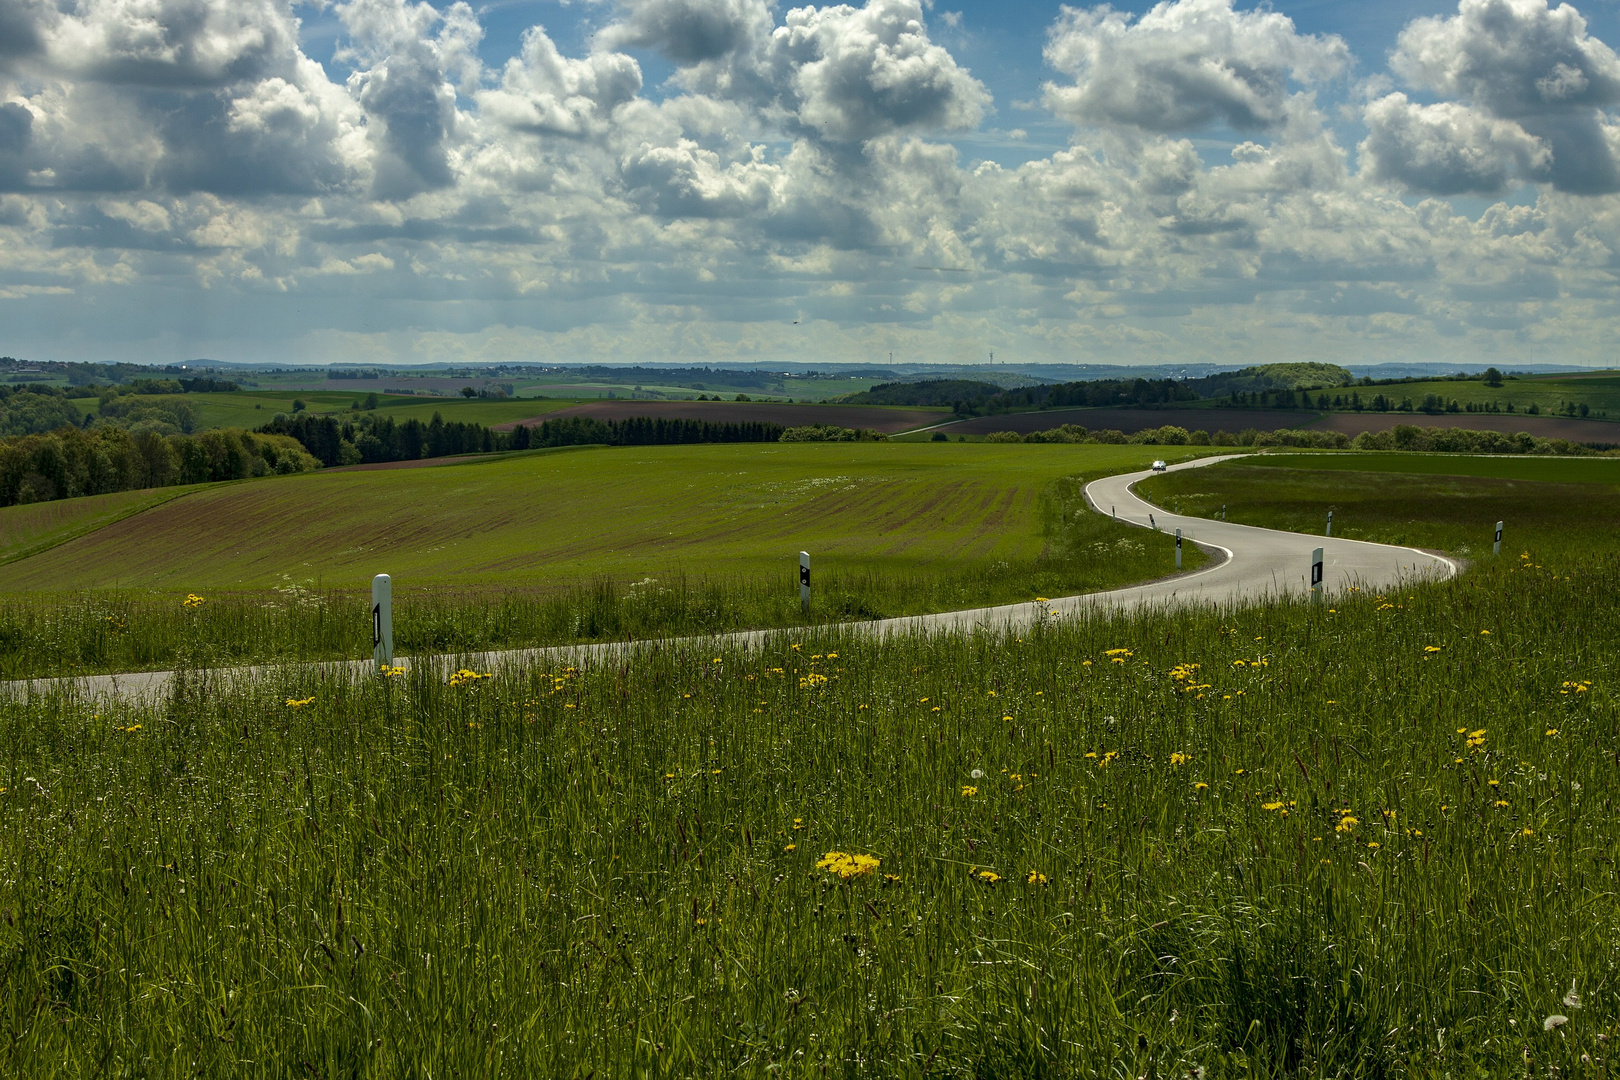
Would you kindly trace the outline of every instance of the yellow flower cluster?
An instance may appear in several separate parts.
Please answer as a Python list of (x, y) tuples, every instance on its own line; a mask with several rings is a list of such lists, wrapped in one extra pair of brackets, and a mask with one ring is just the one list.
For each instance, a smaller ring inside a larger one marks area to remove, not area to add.
[(1169, 762), (1171, 766), (1177, 766), (1188, 763), (1191, 759), (1189, 754), (1178, 752), (1172, 752), (1169, 758)]
[(380, 677), (389, 678), (404, 676), (406, 670), (403, 666), (386, 664), (379, 668), (379, 672)]
[(1346, 808), (1335, 811), (1340, 815), (1340, 819), (1334, 830), (1339, 833), (1350, 833), (1361, 823), (1353, 814), (1352, 810)]
[(480, 680), (493, 678), (493, 673), (478, 673), (472, 670), (463, 668), (458, 670), (451, 675), (448, 684), (452, 687), (458, 687), (476, 682)]
[(1168, 674), (1174, 684), (1175, 691), (1184, 694), (1209, 689), (1211, 684), (1197, 682), (1200, 665), (1183, 663), (1171, 669)]
[(1566, 681), (1562, 683), (1562, 687), (1560, 691), (1560, 695), (1580, 694), (1588, 692), (1593, 684), (1589, 681)]
[(816, 863), (816, 868), (825, 870), (845, 881), (869, 874), (882, 864), (875, 856), (852, 854), (836, 851), (829, 851)]
[(199, 608), (207, 602), (204, 597), (193, 593), (188, 593), (182, 603), (185, 608)]
[(1028, 885), (1045, 885), (1049, 882), (1047, 876), (1035, 870), (1030, 870), (1024, 882)]
[(315, 702), (316, 698), (313, 696), (303, 699), (296, 699), (290, 698), (286, 699), (285, 704), (287, 708), (297, 709), (305, 707)]
[(973, 797), (979, 792), (976, 786), (969, 785), (963, 787), (961, 793), (963, 797)]
[(1291, 808), (1297, 805), (1296, 801), (1290, 800), (1285, 802), (1280, 800), (1263, 804), (1262, 809), (1269, 812), (1280, 812), (1281, 816), (1287, 817)]
[(1486, 738), (1486, 729), (1478, 729), (1471, 731), (1464, 728), (1459, 728), (1457, 733), (1466, 736), (1465, 745), (1468, 749), (1483, 753), (1485, 748)]
[(1111, 662), (1118, 664), (1123, 664), (1134, 655), (1131, 650), (1123, 648), (1109, 649), (1105, 652), (1105, 656), (1109, 658)]
[(798, 684), (800, 689), (809, 689), (819, 687), (829, 682), (826, 676), (821, 674), (812, 672), (800, 678)]

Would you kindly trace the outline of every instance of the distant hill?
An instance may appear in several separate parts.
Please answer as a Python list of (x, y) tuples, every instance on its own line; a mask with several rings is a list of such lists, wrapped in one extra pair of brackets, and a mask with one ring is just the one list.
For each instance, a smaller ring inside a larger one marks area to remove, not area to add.
[(1350, 385), (1357, 380), (1350, 371), (1337, 365), (1313, 362), (1294, 362), (1253, 366), (1235, 371), (1220, 373), (1188, 381), (1188, 385), (1203, 397), (1228, 396), (1234, 392), (1249, 393), (1274, 390), (1318, 390)]

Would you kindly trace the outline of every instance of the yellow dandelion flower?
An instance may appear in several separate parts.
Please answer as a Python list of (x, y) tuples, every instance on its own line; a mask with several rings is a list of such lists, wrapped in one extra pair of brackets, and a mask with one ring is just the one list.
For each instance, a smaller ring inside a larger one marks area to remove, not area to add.
[(796, 844), (791, 843), (786, 845), (782, 850), (786, 853), (790, 853), (796, 850)]
[(984, 870), (977, 873), (977, 878), (987, 884), (993, 885), (999, 882), (1001, 879), (1000, 875), (992, 871)]
[(1025, 882), (1028, 885), (1045, 885), (1049, 882), (1047, 876), (1036, 870), (1031, 869), (1026, 877)]
[(816, 863), (816, 868), (825, 870), (845, 881), (869, 874), (882, 864), (875, 856), (829, 851)]
[(962, 796), (967, 797), (977, 796), (978, 790), (976, 786), (969, 785), (962, 787), (961, 792)]
[(297, 709), (305, 707), (315, 702), (316, 698), (313, 696), (303, 699), (298, 699), (290, 698), (286, 699), (285, 704), (287, 708)]

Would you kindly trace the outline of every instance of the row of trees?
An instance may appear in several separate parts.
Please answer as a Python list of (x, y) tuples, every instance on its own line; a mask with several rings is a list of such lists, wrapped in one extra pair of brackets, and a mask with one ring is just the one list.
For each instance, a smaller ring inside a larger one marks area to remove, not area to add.
[(1439, 427), (1421, 427), (1414, 425), (1398, 425), (1388, 430), (1380, 432), (1365, 432), (1356, 436), (1351, 445), (1354, 449), (1369, 450), (1431, 451), (1450, 453), (1559, 455), (1593, 455), (1601, 452), (1599, 448), (1562, 439), (1537, 437), (1523, 432), (1511, 434), (1501, 432)]
[(1057, 428), (1029, 433), (997, 432), (986, 437), (988, 443), (1077, 443), (1264, 447), (1273, 446), (1326, 449), (1425, 451), (1452, 453), (1562, 455), (1592, 455), (1602, 452), (1597, 448), (1559, 439), (1540, 438), (1526, 433), (1511, 434), (1457, 428), (1398, 425), (1387, 431), (1359, 433), (1353, 440), (1340, 432), (1284, 429), (1272, 431), (1249, 429), (1239, 432), (1191, 430), (1172, 425), (1141, 430), (1128, 436), (1117, 430), (1090, 430), (1080, 425), (1064, 425)]
[(641, 417), (603, 421), (592, 417), (572, 416), (545, 421), (531, 428), (519, 425), (510, 433), (510, 449), (516, 449), (584, 445), (661, 445), (711, 443), (774, 442), (782, 438), (784, 429), (781, 425), (764, 422), (712, 422), (703, 420)]
[(510, 440), (481, 425), (445, 420), (436, 412), (427, 424), (416, 418), (397, 420), (390, 415), (352, 414), (341, 419), (332, 416), (297, 413), (277, 416), (258, 430), (265, 433), (294, 438), (324, 466), (388, 462), (511, 449)]
[(999, 443), (1065, 443), (1253, 447), (1276, 446), (1339, 449), (1351, 446), (1350, 438), (1338, 432), (1285, 430), (1273, 431), (1244, 430), (1240, 432), (1193, 430), (1174, 425), (1143, 429), (1129, 435), (1114, 429), (1091, 430), (1079, 425), (1063, 425), (1057, 428), (1027, 433), (999, 432), (988, 435), (985, 441)]
[(518, 425), (508, 432), (498, 432), (481, 425), (445, 420), (436, 412), (427, 424), (415, 418), (399, 420), (387, 415), (316, 416), (302, 413), (277, 416), (259, 431), (288, 436), (302, 444), (324, 466), (400, 461), (465, 454), (579, 445), (652, 445), (778, 441), (784, 429), (778, 424), (758, 422), (717, 423), (700, 420), (642, 417), (605, 421), (583, 416), (562, 417), (533, 426)]
[(291, 438), (232, 429), (211, 430), (193, 435), (164, 435), (151, 431), (133, 432), (112, 426), (85, 430), (68, 425), (48, 434), (24, 436), (0, 441), (0, 506), (5, 506), (120, 491), (308, 471), (317, 468), (319, 463)]

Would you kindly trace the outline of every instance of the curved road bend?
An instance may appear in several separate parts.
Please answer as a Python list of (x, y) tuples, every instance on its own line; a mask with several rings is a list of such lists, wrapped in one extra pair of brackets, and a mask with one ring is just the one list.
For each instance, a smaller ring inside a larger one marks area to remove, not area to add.
[[(1053, 615), (1079, 617), (1149, 608), (1235, 604), (1283, 595), (1307, 593), (1311, 552), (1318, 545), (1324, 549), (1324, 587), (1330, 595), (1353, 585), (1380, 591), (1414, 579), (1445, 579), (1458, 570), (1450, 560), (1409, 548), (1292, 533), (1168, 513), (1138, 497), (1131, 487), (1154, 473), (1150, 470), (1102, 478), (1086, 486), (1085, 495), (1097, 511), (1145, 528), (1158, 527), (1168, 544), (1177, 527), (1183, 530), (1184, 541), (1215, 549), (1223, 558), (1200, 571), (1115, 590), (1051, 600), (1044, 605), (1031, 602), (847, 624), (843, 628), (880, 636), (902, 633), (1024, 629)], [(0, 683), (0, 690), (45, 692), (71, 684), (87, 696), (150, 699), (164, 693), (173, 674), (168, 671)], [(470, 655), (466, 661), (485, 671), (504, 666), (587, 664), (654, 643), (645, 641), (495, 651)], [(758, 630), (684, 640), (750, 648), (762, 646), (774, 636), (797, 631)], [(362, 677), (373, 668), (370, 660), (315, 664), (328, 676)], [(215, 674), (233, 680), (274, 672), (276, 665), (220, 669)], [(1171, 471), (1200, 467), (1246, 455), (1221, 455), (1173, 465)]]

